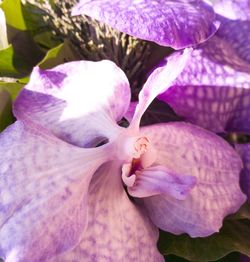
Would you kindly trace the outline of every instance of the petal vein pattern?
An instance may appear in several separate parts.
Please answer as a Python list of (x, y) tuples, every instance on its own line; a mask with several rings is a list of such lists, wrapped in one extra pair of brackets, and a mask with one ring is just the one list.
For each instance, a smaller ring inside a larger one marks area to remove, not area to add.
[(203, 42), (216, 32), (218, 26), (215, 20), (215, 15), (213, 9), (203, 1), (183, 0), (139, 0), (115, 0), (111, 1), (103, 0), (80, 0), (78, 4), (72, 9), (72, 15), (76, 15), (83, 14), (89, 16), (114, 28), (120, 31), (141, 39), (152, 41), (164, 46), (170, 46), (176, 49), (187, 47)]
[[(246, 14), (250, 14), (250, 5), (248, 0), (246, 1), (232, 1), (229, 3), (225, 1), (217, 1), (222, 7), (224, 2), (233, 9), (237, 19), (230, 19), (226, 18), (227, 12), (224, 10), (223, 16), (218, 16), (221, 22), (221, 26), (214, 36), (202, 45), (198, 46), (191, 56), (184, 70), (169, 89), (163, 94), (159, 98), (169, 104), (175, 111), (179, 115), (184, 117), (188, 121), (216, 132), (245, 132), (250, 133), (250, 48), (250, 23), (249, 16), (239, 16), (238, 9)], [(245, 5), (245, 9), (240, 7)]]
[(219, 231), (223, 220), (226, 215), (236, 212), (246, 199), (245, 195), (241, 191), (239, 185), (239, 176), (242, 165), (241, 159), (235, 151), (223, 140), (214, 134), (190, 124), (180, 122), (174, 123), (154, 125), (142, 128), (142, 134), (148, 137), (157, 152), (157, 157), (155, 165), (165, 166), (169, 170), (175, 173), (190, 176), (196, 177), (196, 184), (185, 199), (180, 200), (172, 195), (166, 194), (157, 195), (138, 200), (146, 208), (151, 219), (158, 227), (166, 231), (176, 234), (187, 233), (193, 237), (202, 237), (207, 236)]
[(156, 243), (158, 238), (158, 230), (150, 221), (141, 209), (129, 199), (123, 187), (120, 174), (121, 170), (120, 163), (110, 162), (102, 166), (94, 175), (90, 185), (88, 203), (89, 221), (87, 229), (83, 234), (81, 244), (71, 252), (53, 259), (49, 262), (66, 262), (79, 261), (79, 258), (84, 258), (84, 262), (97, 262), (101, 261), (105, 262), (116, 261), (123, 262), (132, 261), (145, 262), (149, 259), (153, 262), (161, 262), (165, 260), (160, 254), (156, 247)]
[(18, 121), (0, 134), (0, 199), (0, 256), (6, 261), (25, 262), (29, 261), (36, 262), (47, 261), (48, 258), (72, 248), (78, 244), (87, 225), (87, 212), (86, 208), (88, 187), (93, 174), (100, 165), (108, 160), (106, 152), (103, 148), (87, 149), (77, 148), (31, 126), (27, 127), (24, 123)]

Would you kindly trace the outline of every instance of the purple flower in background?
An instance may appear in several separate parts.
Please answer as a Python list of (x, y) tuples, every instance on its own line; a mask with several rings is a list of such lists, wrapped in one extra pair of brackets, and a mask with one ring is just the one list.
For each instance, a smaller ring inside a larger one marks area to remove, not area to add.
[(178, 49), (197, 44), (203, 42), (215, 33), (218, 27), (218, 24), (215, 20), (215, 15), (213, 9), (205, 1), (197, 0), (196, 1), (190, 0), (111, 0), (113, 1), (105, 0), (80, 0), (78, 4), (72, 9), (72, 15), (77, 15), (84, 14), (101, 22), (105, 23), (118, 30), (141, 39), (152, 41), (164, 46), (170, 46), (176, 49)]
[[(179, 115), (185, 118), (185, 120), (215, 132), (220, 133), (236, 132), (241, 133), (250, 134), (250, 33), (250, 0), (234, 1), (217, 1), (215, 7), (218, 19), (222, 23), (216, 34), (206, 42), (196, 47), (184, 70), (166, 91), (159, 98), (169, 104), (175, 111)], [(237, 145), (236, 148), (242, 156), (244, 163), (244, 169), (242, 177), (242, 186), (250, 199), (250, 159), (249, 155), (250, 143), (243, 145)]]
[(155, 70), (148, 79), (139, 95), (139, 101), (132, 120), (128, 128), (121, 127), (116, 124), (127, 111), (130, 100), (130, 88), (125, 74), (113, 63), (109, 61), (94, 62), (82, 61), (67, 63), (46, 71), (36, 68), (32, 72), (29, 84), (22, 90), (14, 105), (14, 112), (18, 121), (0, 134), (0, 255), (7, 261), (31, 262), (46, 261), (149, 261), (164, 261), (156, 247), (158, 236), (158, 228), (176, 234), (187, 233), (193, 237), (203, 237), (218, 232), (226, 215), (237, 211), (245, 200), (245, 196), (239, 188), (239, 174), (243, 163), (233, 148), (226, 142), (215, 134), (193, 125), (183, 122), (163, 123), (139, 128), (141, 117), (154, 98), (168, 88), (183, 69), (190, 58), (191, 50), (186, 50), (183, 54), (177, 53), (169, 58), (166, 65)]

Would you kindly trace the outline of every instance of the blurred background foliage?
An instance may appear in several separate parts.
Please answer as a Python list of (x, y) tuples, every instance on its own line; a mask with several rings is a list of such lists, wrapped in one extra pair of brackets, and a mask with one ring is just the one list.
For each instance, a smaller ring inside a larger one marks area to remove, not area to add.
[[(33, 67), (37, 65), (44, 69), (48, 69), (65, 62), (83, 59), (96, 61), (104, 59), (111, 59), (124, 70), (131, 83), (133, 98), (135, 99), (145, 79), (150, 71), (165, 55), (170, 54), (173, 50), (169, 48), (160, 47), (155, 44), (139, 40), (114, 30), (87, 17), (70, 17), (70, 10), (75, 1), (43, 0), (34, 1), (30, 0), (4, 0), (0, 6), (4, 10), (7, 24), (9, 47), (0, 50), (0, 131), (15, 121), (12, 111), (12, 103), (21, 89), (29, 80), (29, 75)], [(222, 229), (217, 233), (207, 238), (197, 238), (193, 239), (185, 235), (176, 236), (165, 232), (160, 232), (159, 248), (169, 262), (200, 261), (216, 261), (227, 262), (246, 261), (250, 255), (250, 206), (247, 202), (237, 213), (225, 219)], [(143, 119), (143, 124), (151, 124), (156, 122), (175, 121), (181, 120), (166, 104), (159, 102), (152, 104)]]

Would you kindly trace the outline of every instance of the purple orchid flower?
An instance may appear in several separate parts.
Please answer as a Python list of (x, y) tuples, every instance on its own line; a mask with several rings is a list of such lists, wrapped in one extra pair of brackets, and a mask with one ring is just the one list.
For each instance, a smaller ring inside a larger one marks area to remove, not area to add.
[[(217, 13), (217, 17), (221, 24), (219, 29), (214, 36), (205, 43), (196, 47), (184, 70), (167, 90), (159, 98), (169, 104), (175, 111), (179, 115), (185, 118), (185, 120), (218, 133), (236, 132), (246, 134), (250, 134), (250, 50), (250, 0), (245, 0), (241, 1), (233, 0), (229, 2), (223, 0), (216, 2), (215, 9)], [(250, 143), (242, 145), (237, 145), (236, 148), (242, 156), (244, 164), (244, 170), (242, 176), (242, 187), (247, 194), (250, 202)]]
[(194, 45), (205, 41), (215, 33), (219, 24), (215, 20), (215, 15), (213, 9), (206, 1), (196, 0), (153, 0), (111, 0), (80, 0), (78, 4), (72, 9), (72, 15), (78, 15), (83, 14), (91, 17), (101, 22), (105, 23), (118, 30), (141, 39), (152, 41), (164, 46), (169, 46), (178, 49)]
[(140, 93), (134, 116), (127, 129), (116, 124), (128, 110), (130, 99), (130, 90), (128, 81), (124, 73), (113, 63), (109, 61), (94, 62), (82, 61), (66, 63), (49, 70), (33, 69), (29, 83), (21, 92), (14, 105), (14, 112), (18, 121), (6, 129), (0, 136), (0, 254), (6, 262), (89, 261), (149, 261), (165, 261), (156, 248), (158, 236), (158, 228), (176, 234), (187, 233), (193, 237), (204, 237), (219, 231), (224, 217), (229, 214), (236, 212), (246, 199), (239, 186), (239, 175), (243, 165), (240, 157), (228, 143), (213, 133), (191, 124), (179, 122), (157, 124), (140, 128), (140, 119), (152, 100), (167, 89), (181, 72), (190, 58), (191, 50), (186, 50), (183, 54), (177, 53), (170, 57), (164, 67), (158, 68), (151, 74)]

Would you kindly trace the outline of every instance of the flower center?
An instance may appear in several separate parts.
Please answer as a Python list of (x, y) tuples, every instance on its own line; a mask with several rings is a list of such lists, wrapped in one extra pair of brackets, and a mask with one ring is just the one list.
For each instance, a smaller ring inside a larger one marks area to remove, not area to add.
[(145, 137), (141, 137), (137, 139), (134, 144), (134, 151), (135, 149), (133, 156), (135, 158), (140, 158), (141, 155), (145, 153), (146, 153), (147, 150), (149, 146), (149, 140)]
[(131, 155), (127, 162), (123, 164), (122, 169), (122, 178), (124, 183), (129, 187), (133, 186), (135, 182), (137, 174), (138, 175), (139, 175), (141, 170), (150, 166), (155, 162), (156, 158), (156, 152), (150, 143), (149, 139), (146, 137), (140, 137), (133, 141), (133, 150)]

